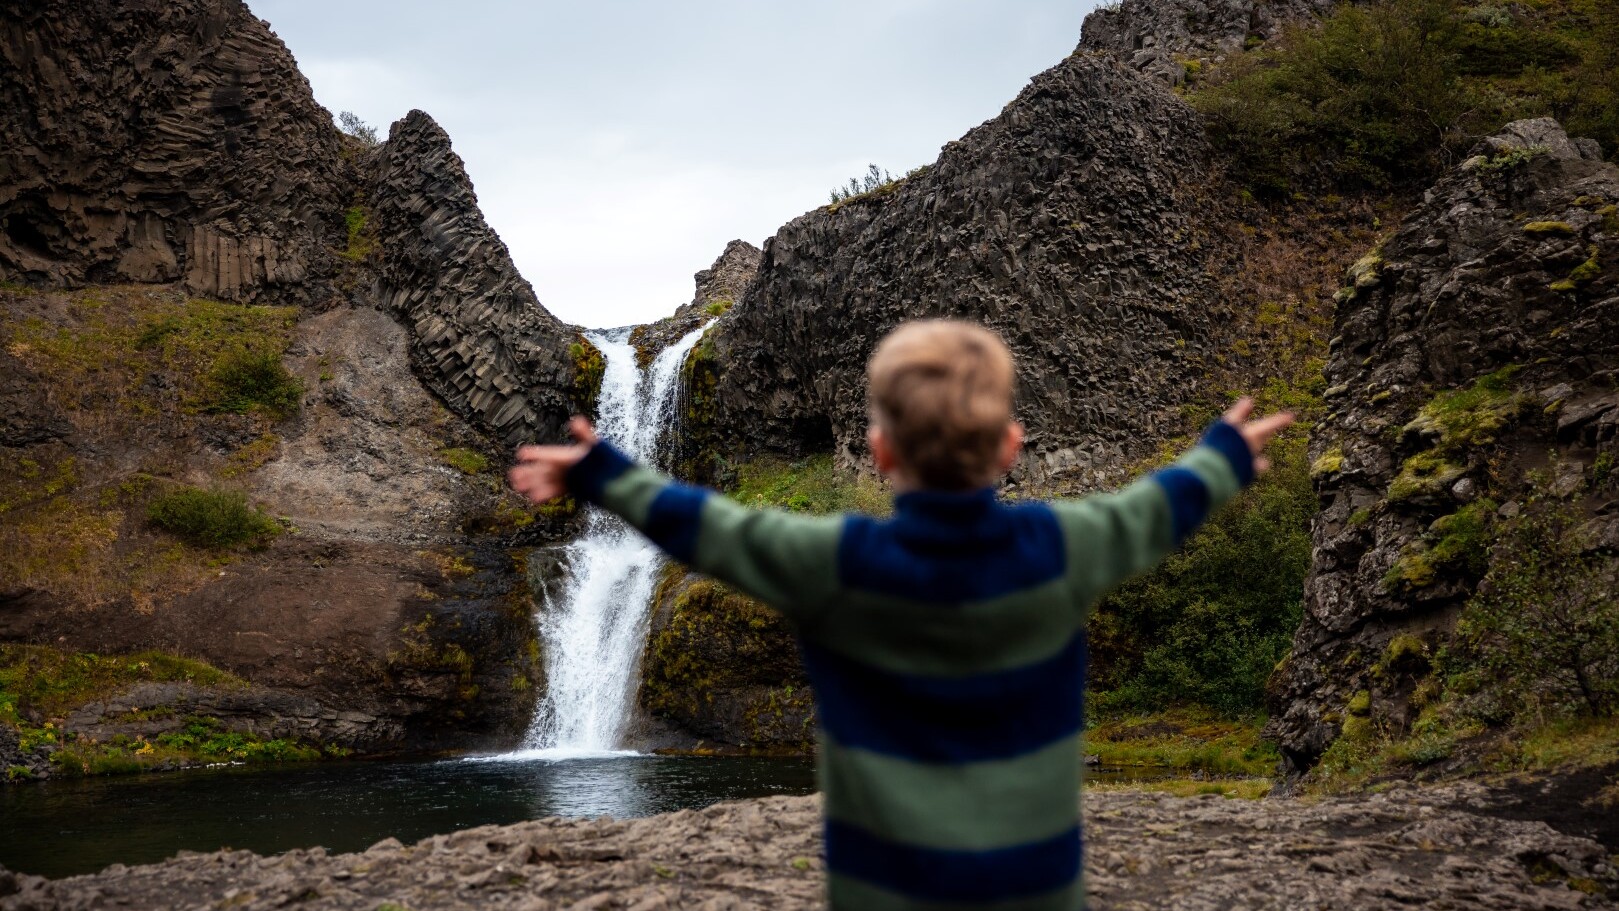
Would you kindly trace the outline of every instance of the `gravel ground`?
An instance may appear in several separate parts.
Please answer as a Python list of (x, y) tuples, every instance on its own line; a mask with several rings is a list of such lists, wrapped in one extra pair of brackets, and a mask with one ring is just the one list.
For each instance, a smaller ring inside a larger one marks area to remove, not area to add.
[[(158, 865), (109, 868), (99, 874), (52, 881), (0, 872), (0, 911), (108, 908), (241, 909), (285, 908), (378, 911), (449, 909), (800, 909), (820, 906), (819, 798), (801, 797), (728, 802), (700, 810), (626, 821), (547, 819), (508, 826), (481, 827), (404, 846), (391, 838), (359, 854), (330, 856), (321, 848), (265, 858), (244, 851), (181, 855)], [(1543, 822), (1499, 818), (1502, 794), (1475, 783), (1426, 788), (1403, 787), (1371, 797), (1250, 801), (1111, 790), (1087, 795), (1087, 875), (1094, 909), (1347, 909), (1413, 907), (1432, 909), (1613, 909), (1619, 877), (1606, 848), (1594, 840), (1559, 833)]]

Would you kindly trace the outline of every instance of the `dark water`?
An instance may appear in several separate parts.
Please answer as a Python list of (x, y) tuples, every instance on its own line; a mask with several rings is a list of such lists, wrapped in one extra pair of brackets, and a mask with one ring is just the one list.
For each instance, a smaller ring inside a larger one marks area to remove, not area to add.
[(334, 853), (359, 851), (391, 835), (407, 843), (429, 836), (487, 824), (505, 824), (555, 815), (637, 817), (746, 797), (814, 792), (813, 762), (806, 759), (622, 756), (555, 761), (487, 762), (458, 760), (402, 763), (336, 763), (268, 769), (235, 768), (108, 778), (52, 781), (0, 788), (0, 864), (17, 871), (56, 877), (95, 872), (113, 863), (136, 864), (162, 860), (182, 849), (210, 851), (226, 847), (269, 853), (323, 845)]

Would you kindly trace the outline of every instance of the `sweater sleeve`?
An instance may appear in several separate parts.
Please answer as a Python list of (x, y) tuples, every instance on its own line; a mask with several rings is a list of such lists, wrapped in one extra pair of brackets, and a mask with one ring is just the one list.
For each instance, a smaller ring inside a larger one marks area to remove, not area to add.
[(1200, 443), (1175, 462), (1117, 491), (1052, 504), (1064, 532), (1070, 578), (1087, 609), (1102, 593), (1120, 581), (1150, 569), (1175, 549), (1214, 511), (1254, 480), (1254, 457), (1235, 425), (1219, 420), (1206, 433)]
[(599, 442), (567, 473), (567, 485), (575, 496), (620, 516), (673, 558), (761, 600), (800, 623), (809, 621), (837, 590), (836, 554), (843, 523), (842, 517), (807, 516), (780, 510), (750, 509), (709, 489), (675, 482), (632, 461), (607, 442)]

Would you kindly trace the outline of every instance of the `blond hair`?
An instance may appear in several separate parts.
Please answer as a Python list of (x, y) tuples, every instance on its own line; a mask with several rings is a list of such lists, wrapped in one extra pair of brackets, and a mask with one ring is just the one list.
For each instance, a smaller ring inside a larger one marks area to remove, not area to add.
[(993, 482), (998, 472), (1000, 450), (1012, 412), (1014, 373), (1012, 354), (999, 336), (980, 325), (956, 320), (929, 320), (902, 324), (880, 342), (868, 365), (868, 399), (871, 418), (891, 439), (896, 456), (921, 484), (931, 488), (965, 490)]

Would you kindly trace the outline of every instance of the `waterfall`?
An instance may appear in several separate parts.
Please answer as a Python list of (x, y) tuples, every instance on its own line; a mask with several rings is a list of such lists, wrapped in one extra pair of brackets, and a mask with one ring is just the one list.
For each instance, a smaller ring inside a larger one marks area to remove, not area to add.
[[(537, 625), (545, 648), (544, 661), (547, 687), (525, 741), (526, 755), (542, 758), (597, 755), (619, 749), (631, 714), (636, 671), (646, 635), (650, 604), (662, 555), (643, 537), (612, 514), (587, 506), (583, 534), (566, 547), (568, 578), (545, 603)], [(659, 437), (673, 416), (679, 368), (706, 328), (700, 326), (660, 353), (646, 372), (640, 371), (626, 329), (586, 333), (606, 359), (598, 407), (597, 432), (641, 462), (655, 462)]]

